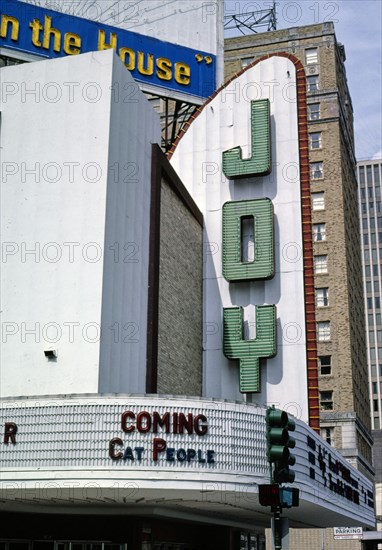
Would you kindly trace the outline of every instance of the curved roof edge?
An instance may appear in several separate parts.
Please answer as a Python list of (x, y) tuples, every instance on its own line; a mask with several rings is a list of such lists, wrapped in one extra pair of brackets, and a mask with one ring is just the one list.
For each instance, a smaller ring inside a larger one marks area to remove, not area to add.
[(262, 61), (263, 61), (272, 57), (284, 57), (293, 62), (296, 67), (296, 71), (297, 89), (301, 89), (302, 81), (304, 86), (304, 94), (305, 92), (305, 70), (300, 60), (292, 54), (285, 52), (274, 52), (262, 56), (251, 63), (233, 75), (210, 96), (206, 100), (196, 111), (185, 124), (177, 136), (170, 149), (167, 154), (168, 161), (170, 160), (179, 142), (187, 131), (192, 122), (198, 117), (206, 106), (224, 89), (233, 81), (247, 71)]

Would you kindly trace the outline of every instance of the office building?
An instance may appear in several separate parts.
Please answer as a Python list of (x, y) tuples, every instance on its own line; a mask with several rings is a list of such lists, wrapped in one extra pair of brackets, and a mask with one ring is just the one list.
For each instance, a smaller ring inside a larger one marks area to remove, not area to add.
[(361, 231), (361, 240), (363, 263), (363, 276), (366, 318), (366, 330), (369, 374), (370, 411), (374, 446), (373, 453), (376, 473), (375, 482), (377, 523), (380, 527), (382, 523), (382, 461), (381, 457), (382, 445), (382, 323), (381, 319), (382, 275), (382, 221), (381, 198), (381, 177), (382, 159), (358, 161), (357, 166)]
[(359, 190), (359, 196), (361, 227), (363, 264), (363, 273), (366, 316), (366, 328), (369, 372), (369, 387), (371, 407), (371, 422), (373, 430), (380, 430), (382, 426), (382, 327), (381, 314), (382, 278), (382, 220), (381, 197), (381, 174), (382, 160), (371, 160), (358, 162), (357, 167)]

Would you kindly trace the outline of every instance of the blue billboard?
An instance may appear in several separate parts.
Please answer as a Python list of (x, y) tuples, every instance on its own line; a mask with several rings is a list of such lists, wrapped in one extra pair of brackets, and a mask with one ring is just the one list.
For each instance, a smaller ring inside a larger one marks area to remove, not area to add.
[[(152, 86), (204, 98), (212, 94), (216, 87), (216, 57), (210, 53), (181, 46), (101, 23), (47, 9), (15, 0), (0, 0), (0, 47), (37, 55), (46, 58), (55, 58), (111, 48), (115, 50), (136, 81)], [(163, 95), (172, 95), (167, 92), (163, 91)]]

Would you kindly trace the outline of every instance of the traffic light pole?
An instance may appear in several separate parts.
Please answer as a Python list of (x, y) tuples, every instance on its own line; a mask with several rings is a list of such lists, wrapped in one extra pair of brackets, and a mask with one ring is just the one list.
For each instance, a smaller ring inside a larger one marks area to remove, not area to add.
[(297, 445), (294, 439), (289, 432), (295, 431), (295, 421), (289, 418), (287, 413), (272, 406), (267, 408), (265, 417), (266, 423), (267, 457), (270, 469), (270, 485), (260, 485), (259, 490), (259, 500), (261, 505), (271, 504), (271, 511), (273, 514), (273, 526), (272, 524), (274, 550), (282, 550), (283, 542), (285, 547), (289, 546), (288, 537), (289, 526), (288, 519), (282, 517), (282, 510), (283, 506), (287, 508), (299, 505), (299, 490), (295, 488), (281, 487), (285, 483), (293, 483), (295, 480), (295, 472), (288, 467), (295, 464), (296, 460), (295, 456), (289, 452)]
[(274, 531), (273, 535), (274, 539), (274, 550), (282, 550), (282, 538), (281, 515), (282, 509), (280, 506), (276, 506), (272, 508), (274, 515)]

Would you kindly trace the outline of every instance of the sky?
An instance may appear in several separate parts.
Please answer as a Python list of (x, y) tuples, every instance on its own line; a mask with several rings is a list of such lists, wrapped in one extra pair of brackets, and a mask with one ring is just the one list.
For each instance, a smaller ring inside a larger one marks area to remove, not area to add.
[[(349, 87), (353, 105), (354, 115), (356, 150), (356, 160), (375, 158), (382, 159), (382, 4), (382, 0), (338, 0), (334, 1), (318, 0), (280, 0), (276, 2), (277, 24), (278, 29), (330, 21), (334, 22), (337, 40), (345, 45), (346, 60), (345, 64)], [(272, 0), (225, 0), (225, 14), (243, 13), (265, 9), (272, 4)]]

